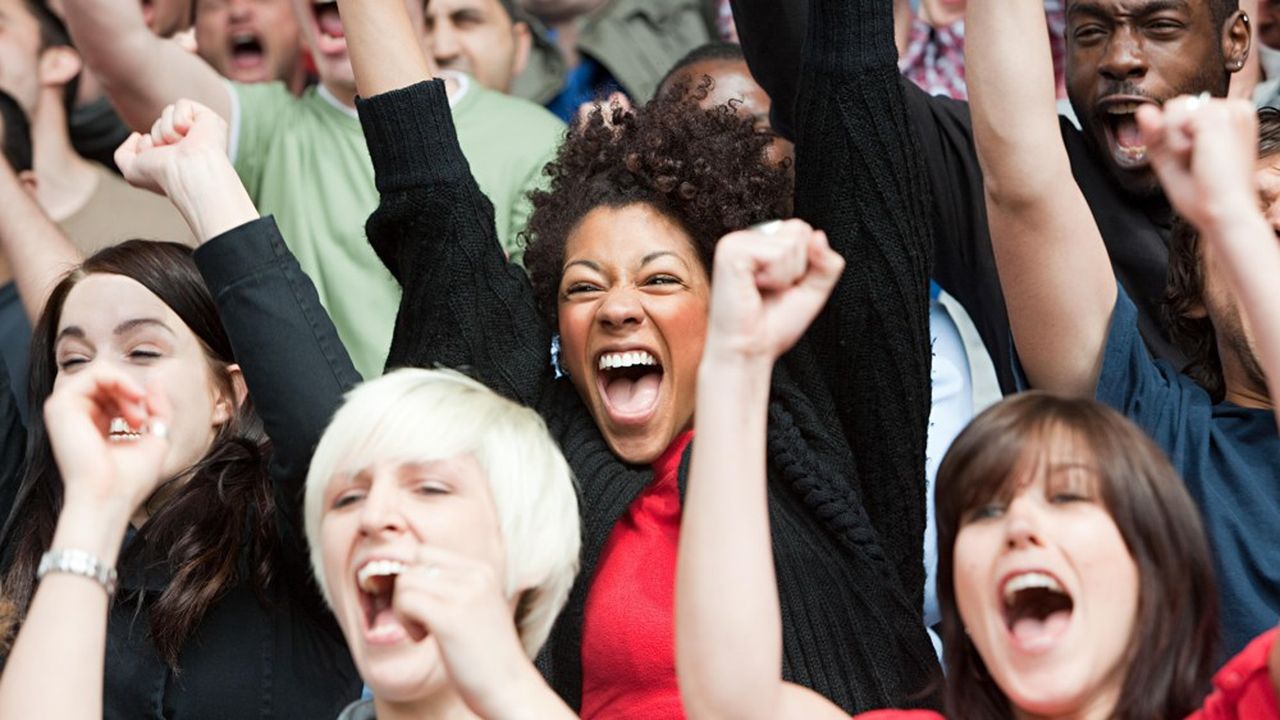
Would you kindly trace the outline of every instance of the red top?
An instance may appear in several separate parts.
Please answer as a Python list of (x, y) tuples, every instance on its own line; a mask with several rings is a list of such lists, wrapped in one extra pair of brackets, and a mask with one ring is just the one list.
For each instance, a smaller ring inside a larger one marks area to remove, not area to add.
[[(1214, 677), (1212, 693), (1205, 700), (1201, 708), (1186, 720), (1280, 720), (1280, 706), (1277, 701), (1277, 693), (1269, 674), (1269, 658), (1279, 631), (1274, 629), (1253, 640), (1244, 650), (1229, 661)], [(929, 711), (880, 710), (856, 715), (854, 720), (943, 720), (942, 715)]]
[(692, 431), (680, 435), (653, 465), (654, 481), (637, 497), (615, 525), (605, 545), (585, 605), (582, 643), (583, 691), (580, 717), (586, 720), (610, 718), (684, 718), (678, 688), (675, 661), (674, 594), (681, 505), (678, 488), (678, 471), (681, 457), (692, 436)]

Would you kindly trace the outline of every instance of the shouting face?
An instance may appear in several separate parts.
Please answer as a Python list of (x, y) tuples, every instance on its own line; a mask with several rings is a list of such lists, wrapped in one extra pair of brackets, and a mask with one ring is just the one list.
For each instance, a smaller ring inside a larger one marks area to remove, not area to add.
[(1126, 192), (1141, 196), (1158, 194), (1159, 187), (1140, 139), (1135, 118), (1136, 108), (1145, 103), (1161, 104), (1179, 95), (1207, 93), (1225, 95), (1230, 75), (1248, 55), (1248, 27), (1241, 14), (1233, 14), (1221, 24), (1210, 6), (1215, 0), (1073, 0), (1068, 4), (1067, 47), (1067, 86), (1070, 99), (1084, 131), (1086, 141)]
[(563, 364), (613, 451), (628, 463), (649, 463), (658, 458), (676, 436), (691, 426), (695, 401), (696, 377), (706, 331), (710, 286), (708, 275), (688, 234), (670, 219), (644, 203), (617, 208), (599, 207), (589, 213), (567, 239), (558, 305)]

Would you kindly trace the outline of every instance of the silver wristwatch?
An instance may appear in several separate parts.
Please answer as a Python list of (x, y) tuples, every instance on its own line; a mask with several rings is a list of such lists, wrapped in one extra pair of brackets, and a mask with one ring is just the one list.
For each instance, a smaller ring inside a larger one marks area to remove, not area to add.
[(114, 567), (108, 566), (97, 557), (85, 551), (73, 549), (57, 549), (44, 552), (37, 570), (37, 581), (52, 572), (67, 573), (90, 578), (101, 584), (109, 596), (114, 594), (117, 583), (117, 573)]

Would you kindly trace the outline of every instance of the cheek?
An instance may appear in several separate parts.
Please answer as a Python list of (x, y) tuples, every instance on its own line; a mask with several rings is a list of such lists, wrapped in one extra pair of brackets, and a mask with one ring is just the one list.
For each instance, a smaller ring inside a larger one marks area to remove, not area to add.
[(661, 330), (679, 370), (687, 377), (696, 376), (696, 369), (701, 357), (707, 329), (708, 315), (708, 305), (707, 298), (701, 294), (682, 297), (670, 306), (662, 308), (660, 318)]
[(997, 555), (993, 534), (971, 526), (962, 529), (957, 535), (953, 551), (953, 582), (957, 609), (966, 628), (975, 629), (983, 626), (987, 618), (985, 598), (989, 591), (990, 564)]
[(583, 370), (587, 361), (586, 352), (587, 341), (593, 319), (593, 312), (588, 306), (580, 304), (562, 304), (558, 310), (560, 339), (560, 363), (575, 377), (584, 376)]

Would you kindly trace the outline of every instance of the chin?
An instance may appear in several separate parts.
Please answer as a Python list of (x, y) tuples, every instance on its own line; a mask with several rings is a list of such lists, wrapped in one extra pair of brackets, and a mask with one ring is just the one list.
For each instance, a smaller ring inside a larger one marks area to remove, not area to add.
[(403, 703), (417, 701), (433, 695), (448, 683), (440, 663), (434, 640), (427, 640), (431, 647), (416, 647), (393, 656), (386, 656), (375, 659), (365, 656), (357, 664), (361, 677), (375, 697), (390, 702)]

